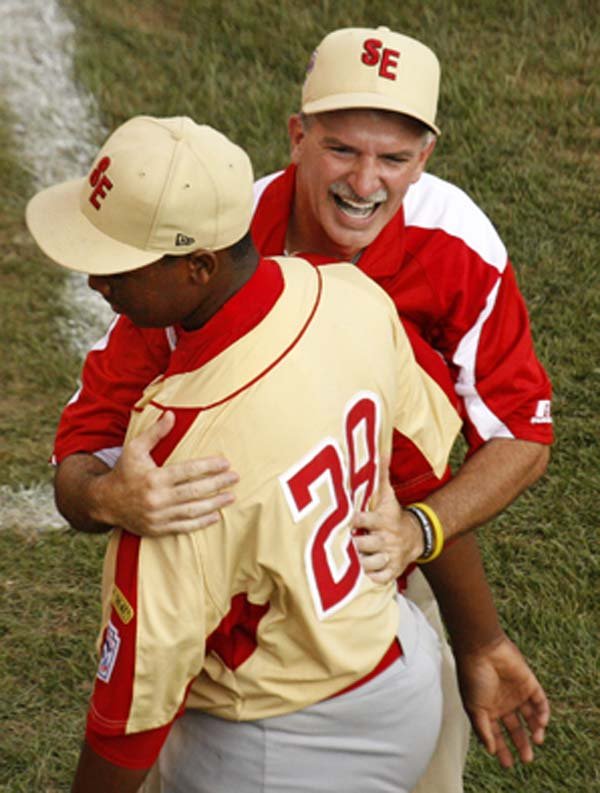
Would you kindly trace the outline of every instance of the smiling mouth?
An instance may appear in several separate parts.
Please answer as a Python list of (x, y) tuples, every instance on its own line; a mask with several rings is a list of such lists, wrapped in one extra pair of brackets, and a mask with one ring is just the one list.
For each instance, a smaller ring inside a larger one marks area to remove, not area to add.
[(373, 215), (380, 206), (382, 202), (360, 202), (354, 201), (348, 198), (343, 198), (335, 192), (330, 192), (337, 206), (343, 213), (352, 218), (363, 219), (367, 218)]

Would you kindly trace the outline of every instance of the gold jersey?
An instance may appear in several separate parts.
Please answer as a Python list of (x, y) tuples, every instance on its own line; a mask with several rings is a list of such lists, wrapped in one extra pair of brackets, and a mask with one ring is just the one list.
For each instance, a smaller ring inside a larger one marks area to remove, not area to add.
[(197, 367), (192, 346), (181, 363), (149, 386), (133, 412), (126, 443), (150, 426), (167, 408), (176, 414), (176, 427), (155, 452), (164, 465), (218, 453), (225, 454), (240, 475), (233, 503), (222, 510), (219, 523), (193, 533), (143, 539), (115, 530), (107, 552), (103, 582), (102, 656), (90, 713), (95, 728), (109, 734), (140, 732), (168, 724), (185, 704), (231, 720), (252, 720), (294, 711), (332, 696), (371, 672), (397, 635), (399, 614), (394, 584), (376, 585), (362, 571), (351, 534), (353, 511), (368, 508), (376, 489), (382, 459), (389, 455), (394, 427), (414, 442), (440, 476), (461, 422), (445, 394), (416, 363), (393, 304), (382, 290), (350, 264), (315, 268), (300, 259), (277, 258), (285, 288), (262, 321), (216, 355)]

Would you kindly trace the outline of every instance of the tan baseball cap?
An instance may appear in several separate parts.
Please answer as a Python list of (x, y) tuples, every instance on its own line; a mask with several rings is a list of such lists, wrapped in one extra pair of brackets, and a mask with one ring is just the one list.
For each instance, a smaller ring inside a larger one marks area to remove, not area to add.
[(98, 154), (87, 177), (46, 188), (31, 199), (26, 210), (26, 222), (35, 240), (47, 256), (64, 267), (94, 275), (106, 275), (134, 270), (159, 259), (166, 254), (183, 255), (199, 249), (221, 250), (240, 240), (249, 229), (253, 206), (253, 175), (251, 163), (245, 152), (211, 127), (197, 124), (188, 117), (159, 118), (137, 116), (120, 126), (108, 139)]
[(439, 90), (440, 70), (439, 61), (432, 50), (413, 38), (391, 31), (386, 26), (375, 28), (348, 28), (336, 30), (325, 37), (314, 52), (309, 63), (302, 93), (302, 111), (308, 115), (334, 110), (358, 108), (382, 109), (401, 113), (419, 120), (439, 135), (440, 131), (435, 122)]

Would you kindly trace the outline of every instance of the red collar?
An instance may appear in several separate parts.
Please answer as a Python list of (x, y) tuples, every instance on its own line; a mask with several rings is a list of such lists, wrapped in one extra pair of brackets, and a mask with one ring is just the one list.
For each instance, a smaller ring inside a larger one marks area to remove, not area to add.
[(198, 368), (221, 353), (228, 347), (251, 330), (267, 315), (283, 292), (284, 284), (283, 276), (278, 265), (271, 260), (261, 259), (255, 272), (245, 285), (237, 292), (199, 330), (187, 331), (177, 327), (178, 344), (170, 360), (165, 377)]
[[(296, 166), (292, 164), (270, 183), (263, 193), (255, 210), (251, 230), (255, 244), (263, 256), (283, 255), (285, 248), (285, 238), (292, 207), (295, 188)], [(404, 214), (402, 206), (396, 214), (375, 239), (363, 252), (356, 266), (376, 281), (394, 275), (403, 259), (404, 251)], [(305, 257), (316, 263), (321, 264), (339, 261), (330, 257), (311, 256)]]

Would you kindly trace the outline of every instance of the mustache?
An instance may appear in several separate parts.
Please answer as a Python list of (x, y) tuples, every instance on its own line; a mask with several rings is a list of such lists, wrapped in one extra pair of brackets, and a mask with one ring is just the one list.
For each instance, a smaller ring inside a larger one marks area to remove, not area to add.
[(381, 203), (387, 200), (388, 196), (388, 191), (384, 188), (380, 188), (366, 198), (357, 195), (351, 187), (346, 182), (335, 182), (330, 186), (330, 190), (343, 199), (351, 201), (357, 204), (362, 204), (369, 205), (373, 203)]

